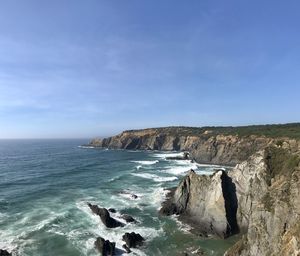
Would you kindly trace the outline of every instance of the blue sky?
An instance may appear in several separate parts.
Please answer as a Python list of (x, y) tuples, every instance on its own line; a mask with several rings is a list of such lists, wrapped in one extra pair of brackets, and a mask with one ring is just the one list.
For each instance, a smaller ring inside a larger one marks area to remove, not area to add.
[(1, 1), (0, 8), (0, 138), (90, 137), (114, 134), (124, 129), (178, 125), (196, 126), (211, 125), (238, 125), (268, 123), (283, 123), (300, 121), (300, 2), (295, 0), (285, 1), (228, 0), (224, 1), (200, 0), (181, 1), (171, 0), (105, 0), (68, 0), (53, 0), (49, 1), (31, 0), (21, 1)]

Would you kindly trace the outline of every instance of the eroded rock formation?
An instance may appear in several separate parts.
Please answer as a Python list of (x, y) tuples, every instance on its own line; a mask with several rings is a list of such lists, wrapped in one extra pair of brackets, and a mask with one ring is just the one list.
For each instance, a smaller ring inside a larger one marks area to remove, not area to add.
[(109, 228), (114, 228), (122, 226), (124, 226), (124, 224), (111, 217), (109, 211), (105, 208), (101, 208), (96, 205), (91, 205), (93, 204), (88, 203), (88, 205), (94, 214), (98, 215), (105, 226)]
[(126, 244), (128, 248), (135, 248), (142, 245), (145, 239), (139, 234), (134, 232), (130, 232), (132, 233), (125, 233), (122, 237)]
[(94, 244), (96, 249), (100, 252), (102, 256), (111, 256), (115, 255), (115, 242), (111, 242), (108, 240), (103, 239), (105, 238), (99, 237), (98, 237), (95, 242)]
[(160, 212), (167, 215), (174, 214), (179, 214), (182, 221), (189, 223), (193, 227), (193, 231), (199, 235), (206, 236), (212, 234), (224, 238), (238, 231), (236, 219), (237, 203), (234, 184), (231, 182), (231, 178), (227, 176), (226, 172), (222, 170), (215, 172), (212, 176), (201, 175), (197, 175), (192, 169), (188, 175), (184, 178), (167, 203), (163, 204)]
[(243, 234), (242, 239), (226, 252), (227, 256), (240, 255), (244, 256), (269, 255), (300, 255), (300, 143), (297, 139), (275, 138), (253, 135), (242, 136), (218, 134), (215, 132), (199, 130), (190, 132), (191, 128), (162, 128), (131, 131), (126, 131), (116, 136), (104, 139), (96, 139), (90, 142), (90, 146), (113, 148), (159, 150), (173, 150), (189, 152), (189, 159), (202, 163), (236, 165), (231, 171), (227, 172), (220, 170), (209, 176), (201, 176), (192, 171), (183, 179), (177, 188), (172, 190), (169, 195), (169, 200), (164, 203), (160, 212), (167, 215), (178, 214), (180, 219), (192, 225), (194, 232), (206, 236), (211, 234), (224, 238), (239, 232)]
[(189, 158), (202, 163), (225, 164), (234, 165), (247, 159), (251, 155), (260, 149), (261, 149), (274, 140), (270, 138), (254, 136), (240, 137), (232, 135), (217, 135), (204, 133), (195, 135), (178, 134), (160, 129), (144, 129), (146, 130), (126, 131), (116, 136), (102, 139), (95, 139), (90, 142), (89, 146), (113, 148), (134, 149), (157, 150), (164, 150), (189, 151)]
[(300, 249), (300, 157), (299, 151), (287, 146), (272, 145), (259, 151), (237, 166), (231, 172), (217, 171), (211, 176), (198, 175), (192, 171), (185, 177), (162, 208), (160, 213), (169, 214), (180, 214), (180, 219), (192, 225), (200, 234), (205, 235), (211, 234), (226, 238), (231, 235), (240, 232), (244, 234), (242, 239), (228, 251), (226, 255), (299, 255)]

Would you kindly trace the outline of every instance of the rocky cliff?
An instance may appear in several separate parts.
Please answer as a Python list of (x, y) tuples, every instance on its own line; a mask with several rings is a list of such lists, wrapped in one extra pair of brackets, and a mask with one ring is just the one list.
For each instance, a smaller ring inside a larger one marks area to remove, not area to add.
[(219, 164), (234, 165), (247, 159), (250, 155), (274, 141), (274, 139), (262, 136), (252, 135), (241, 137), (237, 135), (228, 135), (216, 134), (208, 130), (202, 130), (195, 132), (188, 132), (184, 128), (159, 128), (157, 129), (150, 129), (127, 131), (112, 137), (101, 139), (95, 139), (90, 142), (90, 146), (113, 148), (132, 149), (159, 150), (164, 150), (189, 151), (192, 158), (198, 162), (205, 163)]
[[(188, 151), (192, 159), (202, 163), (236, 165), (231, 171), (227, 172), (220, 170), (209, 176), (199, 175), (192, 171), (183, 179), (179, 185), (171, 194), (169, 199), (164, 203), (160, 212), (167, 215), (177, 214), (182, 221), (191, 224), (197, 234), (204, 236), (213, 235), (224, 238), (237, 233), (243, 234), (241, 240), (226, 252), (226, 256), (271, 255), (300, 255), (300, 153), (300, 124), (292, 125), (264, 126), (253, 131), (253, 127), (235, 129), (231, 127), (210, 129), (204, 128), (167, 128), (126, 131), (116, 136), (103, 139), (96, 139), (91, 141), (90, 146), (113, 148), (157, 150), (167, 150)], [(275, 134), (285, 135), (285, 137), (272, 136)]]
[[(211, 176), (201, 175), (197, 175), (192, 169), (187, 176), (183, 179), (176, 190), (164, 204), (160, 210), (160, 213), (167, 215), (175, 214), (180, 215), (179, 219), (189, 224), (193, 227), (193, 232), (201, 236), (216, 235), (222, 238), (226, 238), (230, 235), (238, 232), (235, 216), (236, 216), (237, 202), (234, 193), (231, 193), (230, 180), (225, 171), (221, 170), (216, 172)], [(235, 210), (234, 214), (230, 213)]]
[(225, 253), (229, 255), (299, 255), (300, 251), (300, 150), (299, 144), (273, 144), (257, 152), (228, 172), (218, 171), (210, 176), (198, 175), (191, 171), (181, 182), (169, 200), (162, 207), (161, 212), (167, 214), (179, 214), (182, 220), (193, 224), (202, 235), (214, 235), (226, 237), (239, 232), (244, 234), (241, 240)]

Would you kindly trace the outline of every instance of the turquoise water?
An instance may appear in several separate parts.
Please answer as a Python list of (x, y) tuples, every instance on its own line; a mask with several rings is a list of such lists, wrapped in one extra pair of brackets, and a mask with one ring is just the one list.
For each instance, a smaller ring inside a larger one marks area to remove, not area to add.
[[(202, 240), (188, 232), (188, 227), (180, 223), (175, 218), (161, 217), (157, 212), (166, 193), (165, 188), (176, 186), (185, 173), (192, 167), (200, 173), (211, 173), (216, 166), (199, 165), (186, 161), (169, 161), (164, 158), (171, 153), (161, 152), (131, 151), (85, 148), (77, 147), (88, 140), (0, 140), (0, 248), (7, 249), (17, 255), (26, 256), (91, 255), (100, 255), (95, 250), (93, 244), (96, 238), (100, 236), (115, 242), (118, 248), (122, 247), (122, 235), (126, 232), (136, 231), (146, 238), (146, 243), (142, 248), (133, 250), (132, 255), (178, 255), (187, 248), (194, 250), (200, 247), (210, 255), (221, 255), (225, 248), (233, 243), (234, 239), (224, 241), (220, 240)], [(112, 216), (118, 219), (122, 213), (127, 213), (133, 216), (138, 222), (114, 229), (105, 228), (98, 217), (92, 214), (86, 203), (89, 202), (104, 207), (117, 209), (117, 213)], [(130, 194), (138, 194), (138, 199), (133, 199)], [(118, 254), (122, 255), (122, 251), (118, 250)]]

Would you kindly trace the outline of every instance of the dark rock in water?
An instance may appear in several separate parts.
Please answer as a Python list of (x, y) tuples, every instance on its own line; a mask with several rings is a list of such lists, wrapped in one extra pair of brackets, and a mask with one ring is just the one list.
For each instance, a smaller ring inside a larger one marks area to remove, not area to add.
[(116, 213), (116, 210), (113, 208), (109, 208), (108, 211), (112, 213)]
[(147, 207), (148, 205), (149, 204), (141, 203), (138, 205), (142, 207)]
[(131, 216), (127, 214), (124, 214), (121, 216), (127, 223), (132, 222), (136, 222), (136, 220)]
[(174, 203), (170, 201), (166, 201), (165, 203), (164, 201), (164, 206), (160, 209), (159, 213), (163, 215), (169, 216), (174, 214), (177, 215), (181, 213), (181, 212), (177, 205)]
[(123, 247), (123, 250), (124, 248), (127, 253), (131, 253), (131, 251), (129, 247), (125, 244), (121, 247)]
[(103, 256), (111, 256), (115, 254), (115, 242), (111, 242), (108, 240), (103, 239), (102, 237), (98, 237), (94, 244), (96, 248), (102, 255)]
[(171, 215), (176, 214), (176, 215), (181, 213), (180, 209), (179, 208), (176, 203), (174, 203), (173, 199), (176, 188), (171, 188), (168, 193), (166, 197), (166, 199), (162, 204), (162, 206), (160, 210), (159, 211), (160, 214), (168, 216)]
[(123, 238), (123, 242), (124, 240), (126, 244), (129, 248), (136, 248), (137, 246), (141, 246), (143, 243), (145, 239), (139, 234), (134, 232), (130, 232), (132, 233), (125, 233), (122, 238)]
[(124, 195), (128, 195), (128, 198), (132, 199), (136, 199), (139, 197), (135, 194), (131, 193), (131, 191), (127, 190), (121, 190), (123, 191), (119, 191), (119, 193)]
[(133, 199), (137, 199), (139, 197), (137, 195), (133, 194), (131, 194), (131, 196)]
[(0, 256), (11, 256), (12, 254), (5, 250), (0, 249)]
[(111, 217), (107, 209), (105, 208), (100, 208), (96, 205), (91, 205), (93, 204), (88, 203), (88, 205), (94, 214), (98, 215), (101, 219), (101, 220), (105, 226), (109, 228), (113, 228), (117, 227), (124, 226), (124, 224), (118, 221)]
[(0, 256), (11, 256), (12, 254), (5, 250), (0, 249)]

